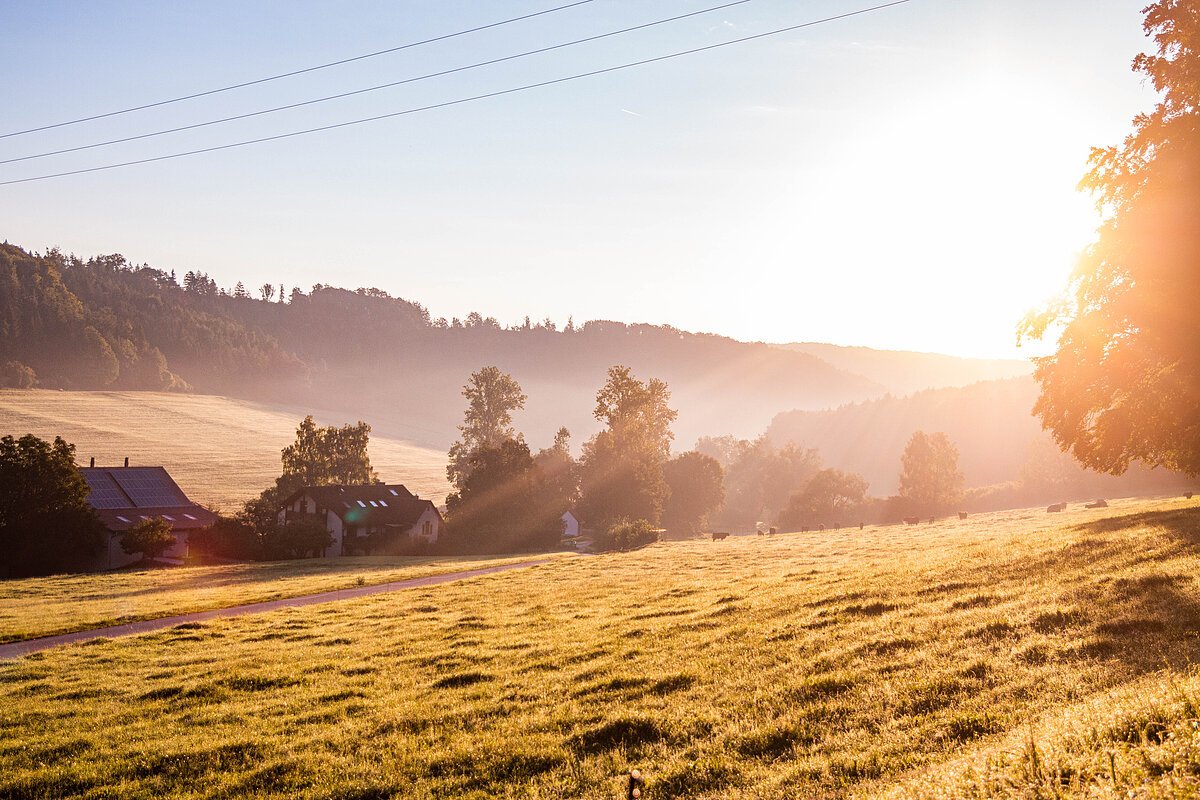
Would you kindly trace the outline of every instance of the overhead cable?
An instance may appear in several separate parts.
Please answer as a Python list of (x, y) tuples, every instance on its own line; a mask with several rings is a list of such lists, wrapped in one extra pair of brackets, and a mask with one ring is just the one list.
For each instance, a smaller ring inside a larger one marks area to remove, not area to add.
[(317, 104), (480, 68), (604, 39), (685, 19), (747, 3), (753, 0), (735, 0), (723, 4), (663, 19), (515, 54), (359, 89), (227, 117), (152, 132), (30, 155), (0, 160), (0, 165), (43, 158), (134, 141), (211, 126)]
[(0, 181), (0, 186), (11, 185), (74, 175), (90, 173), (214, 152), (337, 129), (508, 95), (678, 58), (777, 35), (866, 14), (912, 2), (912, 0), (894, 0), (889, 2), (812, 21), (726, 41), (563, 77), (384, 114), (280, 134), (164, 155), (19, 179)]
[(53, 129), (167, 105), (287, 78), (425, 45), (482, 31), (557, 12), (590, 3), (596, 0), (578, 0), (567, 4), (467, 29), (348, 58), (204, 91), (113, 111), (23, 130), (0, 134), (0, 139)]

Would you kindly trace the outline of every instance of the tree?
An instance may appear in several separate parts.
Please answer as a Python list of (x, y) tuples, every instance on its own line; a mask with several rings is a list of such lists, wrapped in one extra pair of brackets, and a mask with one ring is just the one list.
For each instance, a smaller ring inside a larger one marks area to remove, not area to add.
[(609, 368), (607, 381), (598, 393), (594, 416), (608, 426), (584, 445), (581, 463), (581, 510), (590, 525), (606, 527), (622, 519), (644, 519), (655, 525), (660, 519), (669, 491), (664, 475), (664, 466), (670, 455), (670, 444), (673, 438), (670, 427), (678, 413), (668, 406), (670, 395), (666, 383), (656, 378), (643, 383), (632, 376), (630, 368), (622, 365)]
[(175, 544), (176, 540), (169, 522), (159, 516), (151, 519), (141, 520), (121, 535), (120, 544), (123, 551), (130, 555), (140, 552), (145, 560), (154, 560)]
[(275, 291), (274, 285), (270, 283), (265, 283), (259, 288), (261, 298), (263, 302), (269, 302), (273, 299)]
[(319, 427), (310, 414), (303, 420), (298, 428), (295, 442), (282, 450), (283, 475), (289, 485), (304, 486), (336, 484), (359, 485), (379, 482), (377, 476), (371, 466), (368, 451), (370, 425), (362, 421), (352, 425)]
[(917, 430), (910, 438), (902, 455), (899, 495), (907, 501), (914, 513), (927, 514), (945, 511), (962, 499), (964, 479), (958, 468), (958, 451), (944, 432), (929, 434)]
[(38, 575), (81, 568), (103, 548), (106, 530), (86, 500), (90, 489), (74, 462), (75, 448), (57, 436), (52, 444), (30, 434), (17, 439), (11, 436), (0, 437), (0, 575), (17, 576)]
[(670, 491), (663, 515), (663, 525), (670, 533), (687, 537), (703, 531), (706, 527), (709, 514), (719, 509), (724, 501), (724, 475), (720, 463), (710, 456), (690, 450), (667, 462), (664, 468), (664, 476)]
[(447, 478), (454, 487), (461, 491), (469, 471), (470, 459), (475, 452), (485, 448), (496, 448), (508, 439), (519, 439), (512, 426), (512, 412), (523, 408), (527, 398), (515, 380), (494, 366), (488, 366), (472, 374), (461, 392), (468, 402), (463, 424), (459, 426), (460, 439), (450, 447)]
[(324, 520), (315, 516), (302, 516), (290, 520), (278, 527), (268, 539), (267, 546), (277, 556), (296, 558), (302, 558), (311, 555), (319, 557), (325, 549), (333, 543), (333, 538)]
[(250, 296), (242, 281), (237, 281), (233, 290), (233, 297), (241, 299), (246, 299)]
[(840, 526), (849, 522), (850, 515), (860, 509), (865, 499), (868, 483), (862, 476), (833, 469), (824, 469), (817, 473), (802, 490), (793, 494), (779, 518), (779, 526), (792, 530), (823, 525)]
[(1090, 468), (1121, 475), (1133, 461), (1200, 475), (1200, 332), (1194, 302), (1200, 295), (1200, 79), (1200, 11), (1195, 0), (1159, 0), (1145, 9), (1144, 30), (1156, 41), (1157, 53), (1137, 55), (1132, 68), (1148, 77), (1162, 96), (1153, 111), (1135, 117), (1132, 132), (1121, 145), (1094, 149), (1081, 188), (1092, 192), (1105, 219), (1094, 242), (1081, 259), (1062, 298), (1024, 321), (1020, 333), (1037, 339), (1062, 328), (1054, 354), (1036, 360), (1035, 376), (1042, 389), (1034, 409), (1059, 446)]
[(724, 436), (700, 439), (696, 448), (719, 459), (725, 467), (726, 502), (719, 516), (723, 524), (745, 527), (753, 526), (759, 521), (773, 519), (787, 504), (792, 495), (804, 487), (821, 468), (821, 460), (817, 450), (801, 448), (791, 442), (777, 450), (764, 435), (753, 441)]
[(552, 446), (538, 452), (534, 459), (539, 475), (539, 502), (548, 508), (548, 512), (559, 518), (568, 510), (574, 507), (579, 498), (579, 466), (570, 453), (570, 432), (565, 427), (561, 427), (556, 434)]
[(537, 491), (539, 475), (525, 441), (509, 437), (497, 445), (480, 447), (472, 452), (464, 469), (461, 488), (447, 497), (449, 546), (462, 552), (493, 553), (549, 548), (557, 544), (562, 530), (560, 512), (540, 502)]

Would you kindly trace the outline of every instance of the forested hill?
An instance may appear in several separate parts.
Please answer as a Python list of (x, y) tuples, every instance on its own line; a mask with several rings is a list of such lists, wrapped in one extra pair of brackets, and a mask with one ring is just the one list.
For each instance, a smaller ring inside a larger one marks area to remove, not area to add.
[(1163, 470), (1150, 471), (1136, 467), (1120, 478), (1085, 471), (1068, 455), (1062, 453), (1031, 412), (1039, 390), (1032, 376), (975, 383), (967, 387), (927, 390), (904, 397), (886, 396), (823, 411), (794, 410), (777, 415), (767, 430), (768, 439), (778, 446), (791, 442), (819, 450), (825, 465), (862, 475), (869, 481), (871, 494), (883, 497), (897, 492), (902, 453), (911, 434), (918, 430), (946, 433), (959, 451), (959, 463), (968, 488), (1020, 484), (1012, 488), (1026, 494), (1024, 504), (1052, 501), (1171, 491), (1191, 483)]
[(380, 431), (442, 447), (454, 439), (464, 404), (459, 391), (471, 372), (491, 363), (516, 376), (529, 398), (525, 412), (515, 420), (535, 447), (547, 442), (561, 424), (570, 428), (578, 441), (598, 428), (591, 415), (595, 394), (611, 364), (628, 364), (639, 377), (659, 377), (668, 383), (680, 413), (675, 429), (681, 446), (709, 433), (755, 434), (782, 408), (825, 408), (881, 394), (880, 386), (807, 354), (659, 326), (596, 321), (558, 331), (551, 322), (505, 328), (475, 313), (464, 320), (433, 320), (421, 305), (371, 289), (348, 290), (318, 285), (308, 292), (280, 287), (224, 291), (203, 273), (176, 274), (130, 263), (117, 254), (83, 260), (52, 250), (42, 255), (0, 244), (0, 385), (76, 389), (171, 389), (277, 401), (345, 411), (347, 418), (366, 418)]
[(965, 386), (982, 381), (1002, 379), (1032, 374), (1032, 365), (1028, 360), (963, 358), (935, 353), (879, 350), (870, 348), (806, 342), (778, 345), (779, 347), (815, 356), (839, 368), (865, 377), (883, 386), (892, 394), (901, 396), (928, 389)]

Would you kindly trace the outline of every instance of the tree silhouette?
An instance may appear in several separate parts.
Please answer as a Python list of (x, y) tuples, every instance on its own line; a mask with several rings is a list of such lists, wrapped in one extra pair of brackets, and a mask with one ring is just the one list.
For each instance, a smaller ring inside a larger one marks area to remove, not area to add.
[(958, 452), (945, 433), (928, 434), (922, 431), (916, 431), (909, 440), (901, 458), (902, 468), (899, 494), (909, 502), (912, 510), (923, 515), (947, 510), (962, 498), (964, 479), (958, 468)]
[(788, 529), (820, 525), (840, 525), (854, 522), (847, 518), (862, 506), (869, 483), (862, 476), (833, 469), (824, 469), (817, 473), (802, 490), (792, 495), (787, 506), (780, 514), (779, 524)]
[(160, 517), (139, 521), (121, 535), (120, 542), (121, 548), (126, 553), (132, 555), (140, 552), (144, 559), (151, 560), (158, 557), (176, 543), (176, 539), (172, 532), (170, 523)]
[(1094, 244), (1086, 252), (1062, 298), (1023, 322), (1020, 333), (1037, 339), (1062, 327), (1055, 353), (1035, 361), (1041, 393), (1034, 409), (1057, 443), (1089, 468), (1121, 475), (1133, 461), (1200, 475), (1200, 326), (1196, 322), (1195, 303), (1200, 294), (1200, 95), (1200, 11), (1195, 0), (1160, 0), (1145, 9), (1144, 29), (1155, 41), (1158, 53), (1137, 55), (1132, 68), (1148, 77), (1162, 96), (1153, 111), (1135, 117), (1132, 132), (1120, 146), (1094, 149), (1081, 187), (1092, 192), (1105, 218)]
[(496, 448), (509, 439), (522, 440), (512, 427), (512, 412), (523, 408), (527, 398), (517, 381), (494, 366), (488, 366), (472, 374), (461, 392), (468, 402), (463, 424), (459, 426), (460, 439), (450, 447), (446, 478), (460, 492), (471, 468), (470, 461), (473, 454), (485, 448)]
[(688, 451), (665, 463), (664, 476), (670, 491), (663, 514), (663, 526), (673, 534), (689, 536), (703, 531), (706, 527), (709, 514), (719, 509), (724, 501), (725, 493), (722, 467), (715, 458), (695, 451)]

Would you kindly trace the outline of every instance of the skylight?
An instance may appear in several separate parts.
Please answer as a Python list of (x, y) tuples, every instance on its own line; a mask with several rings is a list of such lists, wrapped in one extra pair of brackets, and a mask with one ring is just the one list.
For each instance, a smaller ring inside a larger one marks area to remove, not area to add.
[(193, 520), (197, 520), (197, 518), (191, 514), (185, 513), (184, 516), (188, 519)]
[(387, 507), (387, 502), (384, 500), (380, 500), (379, 503), (382, 507)]
[(366, 508), (366, 503), (362, 500), (357, 500), (358, 503), (361, 507)]
[(389, 489), (390, 493), (394, 496), (399, 496), (397, 491), (394, 489)]
[(122, 522), (129, 523), (130, 521), (127, 517), (119, 515), (116, 518)]
[(379, 507), (377, 502), (373, 500), (369, 501), (369, 502), (372, 507)]

